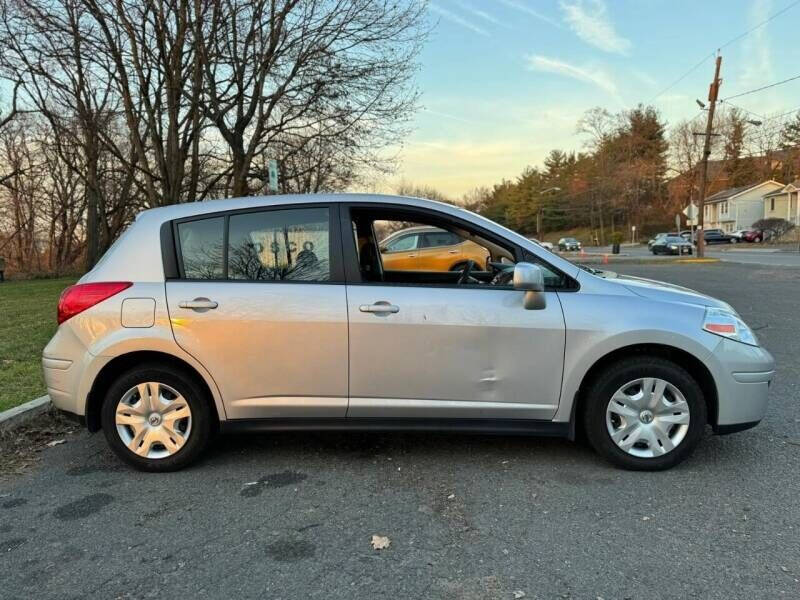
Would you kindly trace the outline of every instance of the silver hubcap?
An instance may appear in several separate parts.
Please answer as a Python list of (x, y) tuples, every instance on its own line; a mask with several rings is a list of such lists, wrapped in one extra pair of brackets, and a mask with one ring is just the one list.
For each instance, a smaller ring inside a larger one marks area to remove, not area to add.
[(627, 453), (637, 457), (648, 458), (661, 456), (671, 451), (682, 442), (688, 431), (690, 419), (689, 406), (681, 392), (673, 385), (664, 380), (656, 378), (640, 378), (624, 385), (614, 394), (609, 402), (606, 413), (606, 421), (608, 432), (615, 444)]
[(118, 434), (129, 450), (142, 457), (153, 459), (165, 458), (178, 452), (185, 444), (191, 432), (192, 414), (188, 403), (176, 390), (164, 384), (156, 382), (145, 382), (130, 389), (121, 397), (116, 410), (115, 421)]

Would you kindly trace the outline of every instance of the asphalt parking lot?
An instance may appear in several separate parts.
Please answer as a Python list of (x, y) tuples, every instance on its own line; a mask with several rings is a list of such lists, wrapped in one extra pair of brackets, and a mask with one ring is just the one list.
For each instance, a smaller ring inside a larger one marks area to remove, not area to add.
[[(796, 598), (800, 595), (800, 269), (724, 262), (698, 265), (655, 264), (615, 266), (621, 272), (667, 280), (715, 295), (733, 304), (779, 362), (766, 421), (753, 430), (725, 437), (708, 436), (688, 462), (664, 474), (616, 471), (580, 444), (548, 439), (390, 434), (287, 434), (221, 439), (199, 465), (179, 473), (152, 476), (127, 469), (110, 454), (102, 435), (74, 434), (65, 443), (45, 451), (41, 464), (27, 474), (0, 483), (0, 595), (4, 598), (137, 598), (160, 597), (257, 598)], [(372, 535), (388, 536), (390, 547), (377, 551), (369, 544)]]
[[(711, 245), (706, 248), (706, 257), (728, 262), (747, 264), (760, 264), (770, 266), (779, 266), (800, 267), (800, 252), (795, 245), (786, 245), (779, 247), (764, 246), (757, 244), (740, 243), (738, 244), (719, 244)], [(632, 259), (645, 260), (649, 262), (670, 261), (676, 259), (677, 255), (653, 255), (646, 245), (623, 246), (619, 256), (623, 261)], [(613, 256), (610, 245), (605, 247), (587, 247), (584, 252), (590, 257), (598, 255), (607, 255), (613, 262), (617, 257)], [(570, 258), (578, 253), (562, 253), (565, 257)], [(693, 253), (692, 258), (697, 258)]]

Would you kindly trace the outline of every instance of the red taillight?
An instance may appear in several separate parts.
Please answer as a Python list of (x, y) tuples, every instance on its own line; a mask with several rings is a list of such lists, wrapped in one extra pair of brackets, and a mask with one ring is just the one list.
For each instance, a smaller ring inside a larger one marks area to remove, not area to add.
[(112, 296), (132, 286), (132, 282), (103, 282), (95, 283), (76, 284), (64, 290), (59, 298), (57, 316), (57, 320), (59, 324)]

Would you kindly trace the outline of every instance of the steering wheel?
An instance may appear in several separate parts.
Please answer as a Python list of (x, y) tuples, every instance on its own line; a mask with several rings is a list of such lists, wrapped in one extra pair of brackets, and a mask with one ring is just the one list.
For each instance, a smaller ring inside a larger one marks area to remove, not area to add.
[(474, 260), (469, 259), (466, 263), (457, 281), (457, 285), (462, 285), (468, 281), (470, 277), (470, 274), (473, 268), (476, 264)]
[(500, 262), (490, 262), (489, 264), (495, 272), (495, 273), (489, 285), (498, 286), (503, 286), (510, 285), (513, 278), (514, 266), (513, 264), (508, 264)]

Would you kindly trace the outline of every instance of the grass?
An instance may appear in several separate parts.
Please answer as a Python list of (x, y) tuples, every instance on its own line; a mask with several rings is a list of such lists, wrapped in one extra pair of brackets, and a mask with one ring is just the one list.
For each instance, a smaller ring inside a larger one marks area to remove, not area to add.
[(41, 359), (42, 350), (57, 329), (56, 310), (58, 298), (62, 290), (73, 283), (75, 279), (51, 279), (47, 280), (9, 281), (0, 284), (0, 412), (46, 394), (42, 372)]

